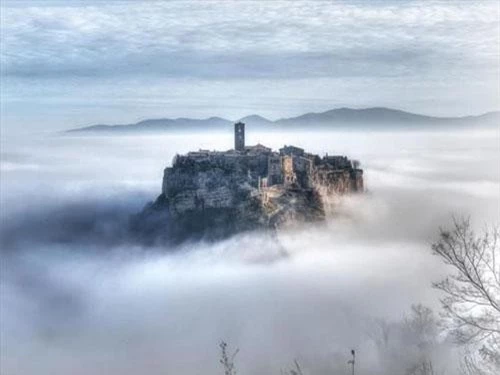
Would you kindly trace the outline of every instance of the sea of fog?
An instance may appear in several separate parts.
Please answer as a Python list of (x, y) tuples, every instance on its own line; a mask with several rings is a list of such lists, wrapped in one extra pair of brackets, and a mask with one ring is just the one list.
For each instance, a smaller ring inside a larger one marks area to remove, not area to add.
[[(350, 348), (356, 348), (359, 374), (389, 374), (380, 363), (368, 331), (373, 318), (401, 321), (413, 303), (422, 303), (438, 311), (440, 298), (430, 285), (449, 271), (431, 251), (429, 246), (437, 237), (440, 226), (449, 226), (452, 215), (469, 215), (477, 228), (499, 222), (500, 196), (500, 141), (499, 132), (423, 132), (247, 134), (247, 144), (261, 143), (274, 148), (292, 144), (318, 154), (341, 154), (360, 161), (365, 174), (366, 195), (344, 198), (335, 215), (323, 224), (282, 232), (275, 238), (262, 233), (243, 234), (217, 243), (188, 243), (179, 248), (145, 248), (127, 240), (127, 219), (160, 193), (163, 170), (176, 154), (199, 149), (231, 149), (232, 134), (210, 134), (92, 137), (41, 135), (2, 139), (0, 192), (1, 216), (0, 373), (5, 374), (221, 374), (218, 343), (224, 339), (232, 349), (240, 348), (235, 360), (239, 375), (279, 374), (298, 360), (306, 374), (346, 374)], [(447, 374), (454, 374), (453, 353), (436, 353), (435, 364)]]

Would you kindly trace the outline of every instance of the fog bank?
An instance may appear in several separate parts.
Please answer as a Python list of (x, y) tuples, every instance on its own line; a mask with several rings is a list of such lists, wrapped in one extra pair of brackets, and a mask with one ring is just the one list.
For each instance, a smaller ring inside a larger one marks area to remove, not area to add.
[[(438, 309), (438, 297), (430, 284), (446, 273), (445, 267), (430, 252), (429, 245), (436, 237), (439, 225), (447, 225), (452, 214), (470, 215), (477, 226), (498, 221), (500, 202), (499, 134), (495, 132), (419, 133), (391, 133), (255, 134), (248, 132), (248, 144), (259, 142), (274, 148), (291, 143), (316, 153), (342, 154), (361, 161), (368, 193), (346, 198), (325, 224), (280, 232), (276, 238), (262, 233), (247, 233), (216, 243), (188, 243), (179, 248), (143, 247), (129, 241), (126, 225), (128, 217), (159, 194), (163, 169), (176, 154), (199, 148), (222, 149), (232, 148), (232, 134), (125, 137), (45, 137), (2, 140), (0, 199), (1, 209), (1, 372), (7, 374), (125, 374), (146, 373), (221, 374), (217, 343), (222, 339), (241, 350), (235, 360), (240, 374), (278, 373), (297, 358), (308, 374), (344, 373), (350, 348), (358, 350), (358, 365), (362, 373), (385, 373), (366, 328), (373, 317), (398, 322), (415, 302)], [(436, 353), (435, 364), (453, 374), (452, 352)]]

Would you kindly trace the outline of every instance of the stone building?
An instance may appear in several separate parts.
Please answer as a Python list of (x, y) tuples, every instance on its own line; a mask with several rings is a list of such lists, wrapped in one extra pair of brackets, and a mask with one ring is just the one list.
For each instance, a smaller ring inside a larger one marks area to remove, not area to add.
[(234, 149), (223, 151), (198, 150), (174, 157), (171, 166), (165, 168), (161, 193), (157, 200), (146, 207), (136, 221), (138, 228), (146, 227), (145, 235), (150, 236), (152, 222), (158, 223), (158, 233), (179, 240), (195, 236), (199, 238), (219, 238), (246, 230), (261, 228), (278, 228), (292, 222), (315, 222), (323, 219), (337, 199), (324, 199), (331, 195), (339, 196), (351, 193), (364, 191), (363, 172), (358, 163), (350, 160), (345, 156), (322, 156), (309, 153), (296, 146), (286, 145), (277, 152), (260, 144), (253, 146), (245, 146), (245, 125), (240, 122), (234, 125)]
[(241, 122), (237, 122), (235, 125), (234, 130), (235, 138), (234, 136), (235, 146), (235, 150), (240, 151), (244, 151), (245, 149), (245, 124)]
[(224, 175), (232, 177), (243, 176), (252, 188), (263, 189), (270, 188), (274, 186), (283, 186), (287, 188), (295, 188), (310, 189), (316, 186), (327, 186), (329, 191), (344, 194), (350, 192), (362, 192), (364, 188), (363, 183), (363, 171), (356, 166), (345, 156), (338, 155), (334, 156), (327, 155), (323, 157), (305, 152), (304, 149), (294, 146), (286, 145), (277, 152), (263, 145), (245, 146), (245, 123), (238, 122), (234, 126), (235, 142), (235, 150), (219, 151), (200, 150), (183, 155), (177, 155), (174, 159), (172, 167), (165, 169), (164, 192), (173, 186), (181, 188), (185, 179), (179, 176), (172, 178), (172, 173), (182, 170), (187, 172), (222, 171)]
[(268, 158), (267, 184), (269, 186), (283, 184), (283, 178), (284, 178), (282, 162), (282, 157), (273, 152)]

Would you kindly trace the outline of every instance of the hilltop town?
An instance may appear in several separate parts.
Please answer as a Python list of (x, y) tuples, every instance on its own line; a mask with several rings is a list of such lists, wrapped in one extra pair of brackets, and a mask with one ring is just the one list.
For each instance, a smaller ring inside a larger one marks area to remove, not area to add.
[(325, 218), (325, 205), (328, 198), (364, 191), (363, 174), (358, 162), (349, 160), (346, 156), (320, 156), (305, 152), (303, 148), (287, 145), (277, 151), (260, 144), (248, 147), (245, 143), (245, 123), (237, 122), (234, 126), (234, 148), (227, 151), (216, 151), (202, 150), (175, 156), (172, 165), (164, 170), (162, 193), (155, 202), (147, 206), (139, 216), (139, 222), (154, 222), (160, 225), (160, 232), (171, 238), (183, 239), (189, 237), (219, 238), (242, 231), (260, 228), (277, 228), (294, 223), (320, 221)]

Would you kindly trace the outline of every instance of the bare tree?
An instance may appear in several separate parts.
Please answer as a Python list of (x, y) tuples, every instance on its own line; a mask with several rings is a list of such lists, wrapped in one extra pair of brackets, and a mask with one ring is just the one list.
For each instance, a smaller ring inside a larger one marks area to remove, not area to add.
[(443, 370), (438, 360), (437, 366), (435, 360), (439, 359), (437, 354), (443, 350), (443, 344), (439, 338), (438, 323), (434, 312), (429, 308), (421, 304), (413, 304), (410, 310), (401, 321), (388, 322), (382, 319), (375, 319), (371, 320), (367, 330), (368, 336), (372, 339), (376, 346), (381, 367), (387, 373), (414, 375), (428, 375), (441, 374)]
[(236, 349), (232, 355), (228, 355), (228, 345), (225, 341), (221, 341), (219, 345), (221, 352), (221, 356), (219, 362), (223, 365), (224, 369), (224, 374), (227, 375), (236, 375), (236, 371), (234, 363), (234, 359), (238, 353), (240, 349)]
[(301, 368), (297, 360), (294, 360), (294, 368), (290, 369), (289, 371), (285, 370), (281, 370), (281, 375), (303, 375), (302, 369)]
[(422, 351), (426, 351), (436, 343), (437, 333), (437, 323), (434, 312), (429, 308), (421, 304), (412, 304), (410, 314), (405, 316), (403, 326), (407, 337), (407, 341), (412, 343)]
[(460, 362), (460, 375), (487, 375), (487, 372), (480, 367), (482, 367), (478, 362), (474, 353), (471, 353), (469, 349), (466, 349), (464, 353), (463, 357)]
[(422, 362), (407, 369), (406, 371), (406, 375), (436, 375), (436, 373), (434, 370), (433, 365), (431, 361), (422, 361)]
[(440, 238), (432, 247), (433, 251), (454, 269), (454, 273), (445, 279), (432, 285), (445, 295), (441, 300), (444, 311), (445, 322), (453, 335), (459, 342), (471, 345), (480, 345), (479, 353), (482, 359), (491, 366), (500, 369), (500, 259), (499, 232), (498, 228), (489, 229), (480, 234), (475, 233), (471, 226), (470, 219), (466, 218), (459, 219), (453, 218), (453, 227), (449, 230), (440, 229)]
[(389, 347), (389, 343), (391, 334), (395, 329), (394, 324), (389, 323), (387, 320), (379, 318), (375, 318), (369, 320), (367, 325), (366, 332), (368, 336), (375, 344), (379, 352), (384, 352), (388, 351)]
[(437, 321), (434, 312), (429, 308), (421, 304), (413, 304), (409, 314), (405, 316), (402, 327), (403, 335), (403, 339), (406, 344), (416, 349), (413, 353), (414, 361), (416, 361), (406, 368), (406, 375), (433, 375), (437, 374), (436, 370), (433, 365), (432, 358), (434, 353), (439, 347), (437, 339), (438, 335), (438, 330)]

